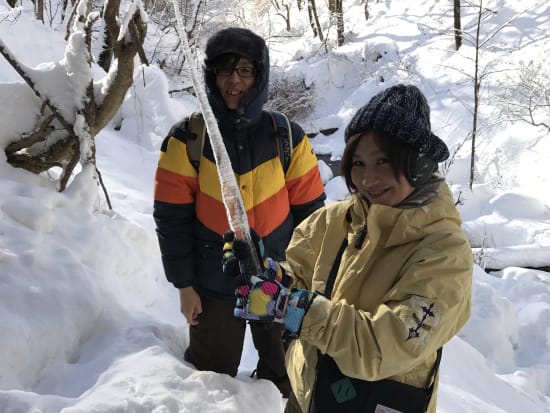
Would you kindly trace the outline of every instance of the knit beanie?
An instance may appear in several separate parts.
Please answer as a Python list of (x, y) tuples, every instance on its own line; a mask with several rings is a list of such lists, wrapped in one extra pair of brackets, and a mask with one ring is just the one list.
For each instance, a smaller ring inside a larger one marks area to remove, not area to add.
[(416, 151), (423, 154), (430, 159), (436, 162), (442, 162), (450, 156), (447, 146), (441, 139), (431, 132), (430, 115), (430, 108), (424, 95), (416, 86), (399, 84), (388, 88), (373, 97), (367, 104), (360, 108), (351, 120), (345, 131), (345, 141), (347, 142), (351, 136), (371, 130), (387, 134), (407, 144)]

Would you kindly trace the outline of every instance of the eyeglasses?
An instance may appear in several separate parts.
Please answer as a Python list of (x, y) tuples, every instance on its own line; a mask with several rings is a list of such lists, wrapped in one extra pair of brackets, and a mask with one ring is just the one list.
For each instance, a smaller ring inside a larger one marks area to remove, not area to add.
[(239, 77), (244, 78), (250, 78), (254, 77), (256, 72), (254, 67), (248, 66), (243, 67), (237, 67), (233, 68), (227, 67), (218, 67), (213, 69), (215, 75), (222, 77), (230, 77), (235, 71)]

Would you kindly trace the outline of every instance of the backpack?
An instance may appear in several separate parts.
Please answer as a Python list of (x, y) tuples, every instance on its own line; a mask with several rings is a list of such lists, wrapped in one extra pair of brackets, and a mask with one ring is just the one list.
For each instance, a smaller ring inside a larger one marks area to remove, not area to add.
[[(266, 111), (270, 116), (272, 120), (274, 132), (274, 136), (277, 143), (277, 150), (285, 175), (290, 164), (293, 149), (292, 138), (292, 131), (289, 119), (285, 114), (273, 111)], [(197, 137), (196, 138), (187, 140), (187, 151), (189, 159), (192, 164), (198, 171), (206, 137), (206, 126), (201, 112), (194, 112), (188, 119), (188, 130)]]

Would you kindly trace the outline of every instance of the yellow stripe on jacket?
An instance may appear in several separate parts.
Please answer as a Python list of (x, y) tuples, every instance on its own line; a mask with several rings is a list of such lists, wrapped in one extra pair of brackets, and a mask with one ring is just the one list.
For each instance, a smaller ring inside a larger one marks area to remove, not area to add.
[[(236, 175), (237, 181), (250, 226), (254, 228), (261, 237), (270, 233), (281, 224), (290, 212), (288, 194), (279, 158), (272, 158), (249, 172), (242, 175)], [(199, 190), (196, 196), (196, 209), (198, 219), (208, 228), (220, 234), (226, 231), (229, 227), (223, 203), (221, 189), (215, 164), (203, 157), (201, 161), (199, 180)]]
[[(305, 204), (322, 195), (324, 191), (312, 146), (307, 139), (303, 139), (294, 149), (290, 165), (285, 179), (280, 158), (276, 157), (264, 162), (245, 174), (235, 176), (243, 201), (250, 226), (262, 237), (269, 234), (282, 224), (290, 212), (290, 206)], [(172, 204), (196, 203), (197, 218), (209, 229), (221, 235), (230, 228), (226, 214), (216, 164), (203, 156), (200, 163), (200, 175), (188, 159), (186, 144), (170, 137), (166, 152), (161, 152), (155, 180), (155, 200)]]

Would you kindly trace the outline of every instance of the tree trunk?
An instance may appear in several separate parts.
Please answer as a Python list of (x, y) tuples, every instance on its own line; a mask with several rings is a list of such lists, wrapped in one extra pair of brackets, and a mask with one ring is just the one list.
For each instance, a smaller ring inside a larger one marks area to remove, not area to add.
[(481, 77), (479, 73), (480, 57), (480, 33), (481, 21), (483, 10), (483, 2), (480, 0), (479, 9), (478, 11), (475, 44), (474, 91), (474, 107), (473, 112), (472, 135), (471, 154), (470, 175), (469, 188), (472, 189), (475, 176), (475, 158), (476, 150), (475, 152), (477, 133), (477, 124), (479, 108), (479, 100), (481, 85)]
[(368, 9), (368, 0), (364, 0), (364, 8), (365, 20), (368, 20), (370, 16)]
[(337, 45), (339, 48), (344, 42), (344, 25), (342, 4), (342, 0), (329, 0), (328, 4), (329, 8), (330, 16), (330, 22), (331, 26), (336, 26)]
[(290, 16), (290, 4), (287, 2), (283, 1), (279, 3), (279, 0), (271, 0), (271, 3), (275, 9), (278, 16), (282, 17), (285, 21), (286, 26), (286, 30), (289, 32), (291, 31)]
[(454, 0), (454, 23), (455, 45), (455, 50), (459, 50), (461, 46), (462, 42), (461, 21), (461, 7), (460, 0)]
[(286, 24), (286, 28), (287, 32), (289, 32), (291, 31), (290, 14), (290, 6), (289, 4), (285, 4), (286, 12), (286, 19), (285, 17)]
[(35, 13), (36, 19), (44, 23), (44, 1), (42, 0), (35, 0)]
[(323, 32), (321, 26), (319, 22), (318, 15), (316, 7), (315, 0), (308, 0), (308, 13), (310, 22), (314, 35), (314, 37), (319, 36), (319, 40), (322, 42), (324, 41), (324, 37)]

